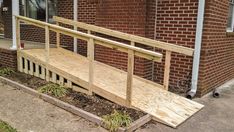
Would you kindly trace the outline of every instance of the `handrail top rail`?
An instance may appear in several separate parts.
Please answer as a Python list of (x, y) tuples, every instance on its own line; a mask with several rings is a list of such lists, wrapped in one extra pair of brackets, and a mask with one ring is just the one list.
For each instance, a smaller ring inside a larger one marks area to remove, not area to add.
[(94, 39), (95, 42), (99, 42), (99, 43), (103, 42), (110, 45), (123, 48), (124, 49), (128, 50), (132, 50), (141, 54), (145, 54), (146, 55), (151, 56), (152, 60), (154, 61), (161, 62), (162, 60), (163, 55), (161, 53), (155, 52), (141, 48), (130, 45), (127, 45), (123, 43), (115, 41), (100, 37), (94, 35), (81, 32), (66, 28), (56, 25), (44, 22), (37, 20), (22, 16), (14, 15), (17, 19), (18, 17), (19, 21), (21, 21), (27, 23), (37, 26), (42, 27), (42, 28), (48, 26), (50, 30), (62, 33), (63, 34), (70, 35), (70, 36), (79, 38), (85, 40)]
[(103, 34), (110, 36), (119, 38), (125, 40), (131, 41), (149, 46), (150, 46), (174, 52), (183, 54), (189, 56), (193, 56), (194, 50), (194, 49), (186, 47), (173, 44), (155, 40), (147, 38), (142, 37), (135, 35), (130, 34), (121, 32), (119, 31), (113, 30), (106, 28), (93, 25), (85, 23), (72, 20), (56, 16), (54, 16), (53, 19), (57, 22), (61, 23), (78, 27), (82, 29), (88, 30)]

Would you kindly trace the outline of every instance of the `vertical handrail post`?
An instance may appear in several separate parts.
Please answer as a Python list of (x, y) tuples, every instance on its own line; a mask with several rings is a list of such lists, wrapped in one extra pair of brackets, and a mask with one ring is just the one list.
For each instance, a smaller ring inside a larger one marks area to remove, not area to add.
[(50, 38), (49, 27), (47, 26), (45, 26), (45, 43), (46, 57), (46, 80), (49, 81), (50, 79), (49, 70), (48, 66), (49, 64), (50, 50)]
[[(56, 32), (56, 47), (59, 48), (60, 46), (60, 34), (57, 30)], [(59, 26), (59, 22), (56, 22), (56, 25)]]
[(20, 33), (20, 20), (16, 17), (18, 16), (15, 16), (16, 22), (16, 41), (17, 47), (17, 51), (21, 50), (21, 45), (20, 42), (21, 44), (20, 40), (21, 42)]
[(15, 17), (16, 21), (16, 37), (17, 51), (17, 66), (19, 71), (22, 72), (23, 72), (23, 63), (21, 55), (20, 56), (21, 45), (20, 30), (20, 22), (19, 17), (18, 19), (16, 15)]
[[(89, 66), (89, 93), (91, 96), (93, 92), (92, 90), (94, 78), (94, 48), (95, 44), (94, 43), (94, 39), (92, 38), (90, 38), (88, 42), (88, 52)], [(88, 34), (91, 34), (90, 30), (89, 32), (88, 30)]]
[[(128, 50), (128, 60), (127, 75), (127, 83), (126, 98), (126, 103), (128, 104), (125, 104), (129, 107), (131, 106), (132, 100), (132, 90), (133, 82), (134, 66), (134, 51), (132, 50)], [(133, 42), (131, 42), (131, 45), (133, 46), (136, 44)]]
[(171, 51), (166, 51), (165, 65), (164, 74), (164, 86), (165, 90), (168, 90), (169, 86), (169, 80), (170, 72), (171, 58)]

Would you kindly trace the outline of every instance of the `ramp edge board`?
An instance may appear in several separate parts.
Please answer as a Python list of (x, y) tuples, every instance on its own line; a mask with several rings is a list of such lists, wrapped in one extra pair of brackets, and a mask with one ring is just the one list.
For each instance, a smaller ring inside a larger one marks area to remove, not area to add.
[[(163, 89), (161, 85), (142, 79), (139, 77), (134, 77), (132, 107), (143, 111), (151, 115), (153, 119), (157, 121), (170, 126), (174, 128), (178, 127), (178, 126), (204, 107), (203, 105), (179, 96)], [(51, 62), (46, 66), (46, 60), (42, 53), (46, 51), (42, 49), (26, 50), (22, 50), (20, 54), (25, 57), (29, 60), (34, 61), (34, 63), (38, 63), (42, 66), (49, 68), (49, 70), (61, 75), (65, 78), (68, 78), (75, 83), (85, 88), (88, 88), (88, 72), (87, 68), (88, 62), (87, 58), (64, 49), (58, 48), (51, 48), (50, 58)], [(92, 86), (95, 93), (105, 98), (121, 105), (125, 105), (126, 94), (125, 90), (126, 90), (124, 78), (126, 77), (127, 73), (118, 69), (104, 64), (99, 62), (95, 62), (95, 68), (100, 71), (94, 74), (97, 74), (96, 79), (99, 78), (99, 82), (97, 82)], [(101, 77), (102, 75), (104, 76), (108, 73), (113, 74), (107, 78)], [(81, 73), (74, 74), (73, 71), (78, 71)], [(116, 76), (115, 80), (112, 79)], [(70, 66), (73, 65), (73, 67)]]

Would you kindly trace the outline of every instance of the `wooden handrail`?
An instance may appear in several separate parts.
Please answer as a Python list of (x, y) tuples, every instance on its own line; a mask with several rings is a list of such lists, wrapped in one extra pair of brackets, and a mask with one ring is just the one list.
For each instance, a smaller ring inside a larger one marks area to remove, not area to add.
[(88, 24), (67, 19), (55, 16), (53, 17), (54, 21), (61, 23), (78, 27), (82, 29), (88, 30), (99, 33), (114, 37), (118, 38), (132, 42), (143, 44), (149, 46), (154, 47), (168, 51), (170, 51), (183, 54), (189, 56), (193, 56), (194, 49), (193, 51), (193, 49), (168, 43), (154, 40), (138, 36), (125, 33), (109, 29)]
[(77, 31), (76, 31), (66, 28), (44, 22), (36, 20), (21, 16), (16, 16), (20, 21), (26, 23), (36, 26), (40, 27), (45, 28), (45, 26), (48, 26), (51, 31), (53, 31), (70, 36), (81, 39), (87, 41), (89, 41), (89, 39), (93, 39), (95, 44), (101, 44), (105, 45), (113, 47), (111, 48), (119, 49), (122, 51), (127, 53), (129, 49), (134, 51), (136, 56), (142, 57), (147, 59), (159, 62), (163, 61), (162, 60), (162, 56), (164, 56), (160, 53), (155, 52), (137, 47), (136, 47), (129, 45), (123, 44), (125, 43), (118, 42), (100, 37), (93, 35)]
[[(70, 29), (59, 26), (59, 22), (56, 22), (57, 25), (55, 25), (36, 20), (29, 18), (21, 16), (15, 16), (15, 17), (17, 21), (17, 38), (18, 46), (19, 48), (20, 38), (20, 22), (22, 22), (46, 29), (45, 30), (45, 37), (46, 43), (45, 41), (46, 47), (46, 62), (47, 66), (49, 65), (50, 47), (50, 40), (49, 36), (50, 30), (56, 32), (57, 42), (57, 49), (60, 45), (60, 34), (63, 34), (77, 38), (87, 41), (88, 41), (88, 49), (89, 71), (89, 94), (92, 94), (92, 90), (94, 77), (94, 48), (95, 44), (99, 44), (108, 47), (112, 48), (128, 53), (128, 69), (127, 80), (126, 101), (126, 105), (131, 106), (132, 94), (133, 73), (134, 69), (134, 57), (135, 55), (141, 57), (151, 60), (156, 61), (161, 63), (163, 54), (152, 51), (137, 47), (134, 46), (136, 42), (132, 41), (131, 40), (131, 45), (127, 45), (123, 43), (111, 40), (97, 36), (91, 34), (92, 30), (88, 30), (88, 33), (84, 33), (79, 31), (75, 31)], [(50, 68), (46, 67), (46, 80), (49, 81), (50, 73), (49, 69)]]
[[(66, 24), (67, 25), (71, 25), (75, 27), (80, 27), (78, 28), (82, 29), (94, 32), (94, 33), (98, 33), (113, 37), (123, 39), (121, 40), (125, 40), (135, 43), (139, 43), (148, 46), (161, 49), (166, 50), (165, 64), (164, 75), (164, 81), (163, 83), (165, 90), (168, 90), (169, 86), (169, 80), (171, 60), (171, 56), (172, 52), (180, 53), (189, 56), (193, 56), (194, 51), (193, 49), (164, 42), (158, 41), (155, 40), (142, 37), (121, 32), (105, 28), (97, 26), (84, 23), (75, 21), (73, 20), (67, 19), (60, 17), (54, 16), (53, 19), (58, 23)], [(132, 86), (130, 85), (131, 79), (129, 79), (128, 84), (129, 85), (128, 87)], [(131, 71), (130, 68), (128, 73)], [(130, 103), (130, 100), (128, 100), (129, 102), (127, 103)], [(106, 46), (103, 44), (102, 44), (102, 45)]]

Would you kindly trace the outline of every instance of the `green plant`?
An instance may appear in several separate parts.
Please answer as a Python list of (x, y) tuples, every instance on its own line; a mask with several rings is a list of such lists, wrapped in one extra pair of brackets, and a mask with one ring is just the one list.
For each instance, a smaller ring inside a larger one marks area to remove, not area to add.
[(0, 76), (9, 75), (14, 72), (14, 70), (10, 68), (0, 68)]
[(129, 115), (125, 113), (121, 113), (115, 110), (114, 111), (112, 114), (103, 116), (103, 122), (106, 128), (110, 130), (111, 132), (115, 131), (120, 127), (127, 127), (132, 123), (132, 119), (131, 118)]
[(17, 132), (17, 130), (13, 128), (8, 124), (2, 121), (0, 121), (0, 132)]
[(39, 88), (39, 92), (49, 94), (51, 94), (57, 97), (62, 97), (66, 95), (67, 93), (67, 88), (64, 87), (57, 84), (50, 83), (48, 84), (43, 86)]

